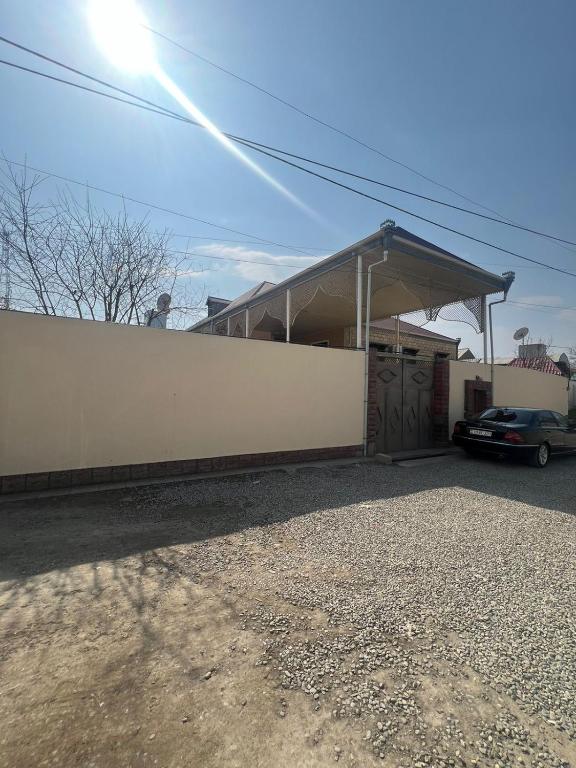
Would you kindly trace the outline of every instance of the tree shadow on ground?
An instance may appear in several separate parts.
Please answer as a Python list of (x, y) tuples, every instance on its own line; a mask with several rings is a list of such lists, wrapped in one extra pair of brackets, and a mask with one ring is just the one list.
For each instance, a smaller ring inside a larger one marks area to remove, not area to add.
[(131, 555), (174, 545), (198, 542), (259, 526), (280, 524), (292, 518), (328, 509), (369, 502), (386, 502), (395, 498), (452, 487), (492, 496), (496, 505), (500, 499), (571, 515), (576, 511), (574, 480), (576, 476), (576, 457), (562, 457), (553, 462), (543, 471), (512, 463), (489, 460), (474, 461), (455, 456), (410, 467), (386, 466), (367, 464), (268, 472), (182, 482), (178, 483), (3, 503), (0, 507), (0, 581), (24, 579), (49, 571), (66, 569), (79, 564), (115, 560)]

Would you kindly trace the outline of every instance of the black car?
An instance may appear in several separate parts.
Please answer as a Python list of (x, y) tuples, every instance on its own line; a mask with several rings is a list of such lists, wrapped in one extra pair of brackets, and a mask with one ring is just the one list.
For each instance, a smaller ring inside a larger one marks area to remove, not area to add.
[(452, 441), (470, 454), (487, 453), (514, 456), (527, 460), (534, 466), (542, 468), (546, 465), (551, 454), (576, 453), (576, 421), (553, 411), (528, 408), (502, 407), (490, 407), (473, 419), (455, 422)]

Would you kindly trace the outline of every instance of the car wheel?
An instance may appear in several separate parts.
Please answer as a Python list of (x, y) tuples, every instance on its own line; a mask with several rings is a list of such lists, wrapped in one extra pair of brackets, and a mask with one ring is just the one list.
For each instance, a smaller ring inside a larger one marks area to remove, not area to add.
[(550, 455), (550, 448), (547, 443), (543, 443), (537, 447), (532, 456), (530, 461), (531, 465), (539, 468), (543, 468), (547, 465)]

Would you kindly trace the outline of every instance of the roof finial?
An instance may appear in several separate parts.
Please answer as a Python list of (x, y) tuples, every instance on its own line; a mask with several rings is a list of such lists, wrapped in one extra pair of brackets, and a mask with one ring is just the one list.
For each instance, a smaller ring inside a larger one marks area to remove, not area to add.
[(394, 220), (390, 219), (386, 219), (380, 226), (380, 230), (387, 230), (394, 229), (396, 228), (396, 224)]

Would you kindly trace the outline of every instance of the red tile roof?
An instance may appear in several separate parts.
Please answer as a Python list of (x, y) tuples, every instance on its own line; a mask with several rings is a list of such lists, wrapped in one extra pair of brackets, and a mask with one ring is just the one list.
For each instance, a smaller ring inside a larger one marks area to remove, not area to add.
[(522, 358), (516, 358), (509, 363), (508, 366), (534, 370), (544, 373), (555, 375), (562, 375), (562, 372), (558, 366), (549, 357), (545, 356), (546, 357)]

